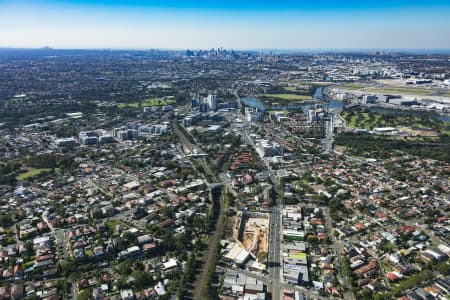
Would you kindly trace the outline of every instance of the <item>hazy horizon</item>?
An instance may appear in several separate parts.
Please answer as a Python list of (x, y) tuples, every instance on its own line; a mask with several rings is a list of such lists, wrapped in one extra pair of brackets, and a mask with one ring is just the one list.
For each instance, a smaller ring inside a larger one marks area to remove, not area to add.
[[(338, 53), (362, 53), (360, 54), (376, 52), (394, 53), (415, 54), (450, 54), (450, 48), (426, 49), (428, 48), (395, 48), (391, 49), (385, 48), (297, 48), (299, 49), (291, 48), (280, 49), (270, 48), (261, 49), (251, 48), (222, 48), (222, 50), (244, 52), (255, 52), (279, 54), (303, 54)], [(27, 51), (53, 50), (56, 51), (138, 51), (171, 51), (175, 52), (192, 51), (202, 51), (217, 50), (222, 47), (194, 48), (127, 48), (115, 47), (93, 48), (86, 47), (82, 48), (57, 48), (46, 45), (41, 47), (9, 47), (0, 46), (0, 51), (16, 51), (20, 50)]]
[(15, 48), (37, 48), (46, 46), (62, 49), (174, 49), (208, 49), (221, 47), (239, 50), (269, 50), (273, 49), (287, 51), (316, 50), (381, 50), (385, 49), (440, 50), (450, 49), (450, 2), (441, 0), (419, 1), (396, 0), (392, 1), (359, 1), (349, 0), (341, 2), (326, 0), (312, 2), (284, 0), (277, 1), (251, 0), (244, 3), (234, 0), (224, 2), (200, 0), (187, 2), (174, 0), (165, 1), (123, 0), (64, 0), (60, 1), (50, 0), (0, 0), (0, 47)]

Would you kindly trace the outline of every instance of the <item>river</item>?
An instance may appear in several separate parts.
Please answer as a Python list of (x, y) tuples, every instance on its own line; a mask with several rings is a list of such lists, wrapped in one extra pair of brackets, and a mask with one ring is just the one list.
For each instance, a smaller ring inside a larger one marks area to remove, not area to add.
[[(433, 113), (414, 111), (409, 110), (409, 111), (400, 110), (384, 108), (380, 107), (367, 107), (367, 109), (373, 112), (376, 112), (388, 114), (400, 114), (416, 116), (428, 116), (437, 120), (448, 122), (450, 122), (450, 116), (446, 115), (441, 115)], [(320, 101), (317, 105), (324, 108), (339, 111), (343, 109), (345, 105), (342, 101), (337, 100), (328, 98), (323, 95), (323, 91), (324, 87), (319, 87), (314, 91), (313, 97), (315, 100)], [(253, 98), (246, 98), (244, 104), (260, 108), (265, 108), (271, 110), (284, 110), (297, 109), (301, 108), (304, 111), (315, 105), (310, 103), (308, 104), (286, 105), (270, 106), (266, 107), (259, 99)]]
[(268, 109), (273, 110), (283, 110), (296, 109), (301, 108), (302, 110), (306, 110), (316, 105), (323, 108), (329, 109), (333, 109), (339, 111), (344, 107), (344, 103), (343, 102), (332, 99), (327, 98), (323, 96), (322, 92), (324, 87), (320, 87), (315, 90), (315, 91), (313, 95), (314, 100), (316, 100), (319, 102), (317, 104), (311, 103), (305, 104), (272, 106), (268, 107)]

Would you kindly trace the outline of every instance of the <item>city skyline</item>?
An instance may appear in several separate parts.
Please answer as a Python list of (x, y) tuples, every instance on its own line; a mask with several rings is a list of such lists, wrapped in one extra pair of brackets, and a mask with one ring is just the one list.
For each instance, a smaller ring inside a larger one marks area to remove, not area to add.
[(169, 300), (253, 300), (435, 300), (450, 299), (450, 0), (343, 0), (227, 0), (0, 0), (0, 300)]
[(447, 21), (450, 17), (450, 4), (445, 1), (435, 0), (425, 3), (417, 1), (345, 1), (338, 4), (332, 1), (305, 2), (283, 1), (247, 1), (243, 3), (236, 1), (219, 2), (197, 1), (193, 2), (173, 1), (101, 1), (80, 1), (70, 0), (60, 1), (39, 0), (35, 1), (0, 1), (0, 47), (11, 47), (100, 48), (141, 49), (153, 48), (176, 49), (206, 49), (217, 47), (240, 49), (450, 49), (450, 37), (447, 33), (450, 26)]

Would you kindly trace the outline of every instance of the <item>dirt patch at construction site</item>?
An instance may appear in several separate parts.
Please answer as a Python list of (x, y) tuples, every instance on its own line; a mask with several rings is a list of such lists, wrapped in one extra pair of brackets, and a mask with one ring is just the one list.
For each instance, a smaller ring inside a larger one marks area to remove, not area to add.
[(256, 257), (260, 252), (268, 252), (268, 247), (269, 225), (269, 219), (257, 218), (248, 218), (244, 226), (244, 231), (242, 237), (242, 243), (246, 249), (253, 253)]

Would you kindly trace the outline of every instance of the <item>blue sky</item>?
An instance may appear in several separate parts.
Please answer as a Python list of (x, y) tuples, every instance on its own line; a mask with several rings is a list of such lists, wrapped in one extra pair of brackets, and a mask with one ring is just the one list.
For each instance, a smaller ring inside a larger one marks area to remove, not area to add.
[(411, 0), (369, 1), (334, 1), (326, 0), (304, 1), (280, 0), (276, 1), (258, 0), (242, 1), (237, 0), (219, 1), (198, 0), (192, 1), (162, 0), (95, 0), (91, 1), (75, 0), (0, 0), (0, 47), (36, 47), (49, 46), (57, 48), (148, 48), (194, 49), (220, 47), (238, 49), (334, 49), (338, 48), (379, 49), (387, 48), (416, 49), (450, 49), (450, 1), (437, 0), (419, 1)]

